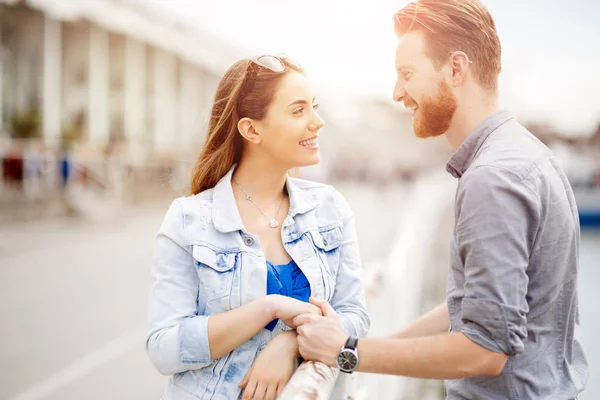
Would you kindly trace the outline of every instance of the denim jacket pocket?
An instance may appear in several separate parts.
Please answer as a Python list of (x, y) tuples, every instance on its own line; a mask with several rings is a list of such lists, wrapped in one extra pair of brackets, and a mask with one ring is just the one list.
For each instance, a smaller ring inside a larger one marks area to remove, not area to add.
[(198, 276), (200, 285), (200, 295), (208, 301), (212, 301), (217, 300), (229, 295), (231, 291), (235, 265), (239, 254), (232, 252), (222, 252), (216, 251), (209, 247), (202, 245), (194, 244), (192, 253)]
[(341, 227), (337, 226), (335, 227), (319, 228), (319, 230), (310, 232), (312, 240), (316, 248), (316, 252), (323, 263), (328, 273), (334, 278), (336, 277), (339, 266), (339, 261), (340, 255), (339, 248), (342, 242), (342, 234)]
[(168, 386), (166, 400), (199, 400), (200, 397), (189, 392), (185, 389), (171, 381)]

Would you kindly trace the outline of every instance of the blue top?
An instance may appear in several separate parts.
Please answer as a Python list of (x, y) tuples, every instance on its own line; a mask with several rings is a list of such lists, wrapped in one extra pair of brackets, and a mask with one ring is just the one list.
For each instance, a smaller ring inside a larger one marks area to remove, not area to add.
[[(310, 285), (305, 275), (295, 262), (292, 259), (288, 264), (275, 265), (266, 260), (267, 268), (267, 295), (272, 294), (278, 294), (294, 298), (308, 303), (310, 295)], [(265, 328), (271, 331), (273, 330), (278, 320), (274, 319)]]

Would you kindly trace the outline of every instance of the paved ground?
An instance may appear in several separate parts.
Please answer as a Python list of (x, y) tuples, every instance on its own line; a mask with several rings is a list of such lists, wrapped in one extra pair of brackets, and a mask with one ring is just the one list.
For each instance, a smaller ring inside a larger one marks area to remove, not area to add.
[[(147, 293), (154, 237), (168, 204), (161, 204), (131, 211), (117, 220), (92, 225), (83, 221), (63, 219), (0, 227), (0, 312), (3, 322), (0, 328), (0, 364), (4, 366), (0, 379), (0, 398), (11, 400), (86, 400), (107, 399), (116, 400), (159, 399), (166, 380), (154, 370), (144, 351)], [(339, 184), (338, 189), (344, 193), (355, 210), (363, 260), (386, 256), (396, 228), (396, 213), (406, 189), (401, 186), (382, 188)]]

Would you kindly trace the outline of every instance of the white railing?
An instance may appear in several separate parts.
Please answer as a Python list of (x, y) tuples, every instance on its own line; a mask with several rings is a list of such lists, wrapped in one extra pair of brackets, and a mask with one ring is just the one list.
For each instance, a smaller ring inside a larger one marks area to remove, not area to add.
[(280, 400), (321, 400), (330, 399), (334, 387), (338, 376), (339, 371), (324, 364), (317, 362), (311, 361), (302, 363), (296, 371), (287, 385), (282, 395), (277, 398)]

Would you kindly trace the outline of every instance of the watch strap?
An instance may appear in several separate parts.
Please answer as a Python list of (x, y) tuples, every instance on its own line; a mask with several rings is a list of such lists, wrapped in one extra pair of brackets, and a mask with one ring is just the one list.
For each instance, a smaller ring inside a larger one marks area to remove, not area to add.
[(358, 341), (358, 338), (356, 337), (350, 336), (347, 340), (344, 346), (344, 348), (348, 348), (354, 350), (356, 350)]

